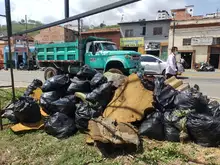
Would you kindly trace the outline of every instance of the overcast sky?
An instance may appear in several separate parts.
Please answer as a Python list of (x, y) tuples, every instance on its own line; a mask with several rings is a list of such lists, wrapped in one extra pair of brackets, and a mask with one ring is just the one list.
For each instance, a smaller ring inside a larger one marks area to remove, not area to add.
[[(121, 21), (122, 14), (124, 14), (124, 21), (135, 21), (139, 19), (155, 19), (157, 10), (168, 10), (176, 8), (182, 8), (186, 5), (195, 4), (195, 14), (204, 14), (208, 12), (215, 12), (220, 5), (220, 0), (140, 0), (142, 1), (116, 9), (106, 12), (89, 17), (84, 19), (84, 23), (90, 25), (98, 25), (103, 22), (108, 25), (115, 24)], [(55, 21), (64, 18), (64, 0), (11, 0), (12, 20), (18, 21), (22, 19), (26, 14), (28, 17), (28, 19), (32, 19), (42, 21), (43, 23), (47, 23)], [(95, 8), (120, 0), (70, 0), (70, 15), (75, 15)], [(5, 14), (4, 5), (4, 0), (0, 0), (0, 14)], [(5, 19), (0, 17), (0, 24), (5, 24)]]

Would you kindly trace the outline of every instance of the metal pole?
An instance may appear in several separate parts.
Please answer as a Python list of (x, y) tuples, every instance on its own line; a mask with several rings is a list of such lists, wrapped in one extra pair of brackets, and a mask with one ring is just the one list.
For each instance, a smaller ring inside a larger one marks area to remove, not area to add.
[[(27, 64), (29, 70), (29, 59), (30, 61), (29, 54), (29, 46), (28, 35), (26, 32), (26, 51), (27, 59)], [(27, 32), (28, 27), (27, 20), (27, 15), (25, 15), (25, 24), (26, 30)]]
[(65, 18), (68, 18), (69, 16), (69, 0), (64, 0), (64, 8), (65, 14)]
[(81, 23), (80, 19), (78, 19), (78, 50), (79, 54), (80, 66), (84, 65), (83, 64), (83, 57), (81, 49), (81, 25), (80, 27)]
[(10, 4), (10, 0), (5, 0), (5, 9), (6, 15), (7, 27), (8, 43), (9, 53), (10, 69), (11, 77), (12, 93), (12, 101), (15, 102), (15, 95), (14, 80), (13, 70), (12, 61), (11, 43), (11, 40), (10, 39), (12, 35), (11, 17)]
[(6, 15), (0, 14), (1, 17), (6, 17)]
[(175, 37), (175, 21), (174, 19), (173, 26), (173, 38), (172, 47), (174, 47)]

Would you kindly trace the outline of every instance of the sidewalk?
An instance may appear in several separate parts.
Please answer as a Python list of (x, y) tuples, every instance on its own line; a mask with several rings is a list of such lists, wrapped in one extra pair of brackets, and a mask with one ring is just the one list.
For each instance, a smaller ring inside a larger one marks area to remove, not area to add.
[(218, 78), (216, 79), (220, 78), (220, 71), (216, 72), (199, 72), (191, 70), (187, 70), (180, 76), (185, 77), (190, 77), (205, 78), (209, 79), (212, 78)]

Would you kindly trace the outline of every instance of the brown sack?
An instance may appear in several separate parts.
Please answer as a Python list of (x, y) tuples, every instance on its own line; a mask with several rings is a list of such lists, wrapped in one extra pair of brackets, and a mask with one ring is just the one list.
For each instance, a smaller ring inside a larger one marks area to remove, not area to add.
[(99, 118), (90, 120), (89, 123), (88, 127), (89, 131), (88, 133), (93, 140), (96, 141), (104, 143), (110, 143), (118, 145), (119, 144), (134, 144), (137, 146), (141, 145), (140, 144), (140, 140), (138, 136), (137, 130), (130, 124), (126, 123), (117, 123), (114, 121), (108, 118), (104, 118), (100, 117)]
[(136, 74), (132, 74), (125, 80), (124, 84), (117, 89), (113, 98), (105, 110), (103, 114), (104, 117), (108, 117), (118, 122), (130, 123), (133, 122), (141, 120), (144, 116), (144, 112), (152, 109), (153, 96), (153, 92), (148, 90), (144, 88), (140, 80)]

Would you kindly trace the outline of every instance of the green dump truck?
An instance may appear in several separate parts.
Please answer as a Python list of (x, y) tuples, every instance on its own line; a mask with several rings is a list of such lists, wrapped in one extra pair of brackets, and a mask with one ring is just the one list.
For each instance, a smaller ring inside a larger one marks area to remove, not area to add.
[[(37, 44), (35, 45), (37, 53), (37, 60), (39, 67), (46, 69), (44, 74), (45, 80), (55, 75), (62, 73), (67, 73), (76, 74), (81, 66), (85, 64), (95, 69), (102, 71), (107, 71), (124, 74), (130, 74), (136, 72), (140, 69), (140, 53), (133, 51), (126, 51), (118, 50), (115, 43), (103, 38), (92, 37), (88, 37), (88, 38), (81, 40), (80, 45), (77, 40), (76, 42), (61, 43), (43, 44)], [(80, 51), (78, 50), (80, 46)]]

